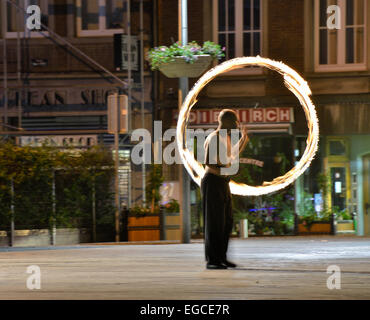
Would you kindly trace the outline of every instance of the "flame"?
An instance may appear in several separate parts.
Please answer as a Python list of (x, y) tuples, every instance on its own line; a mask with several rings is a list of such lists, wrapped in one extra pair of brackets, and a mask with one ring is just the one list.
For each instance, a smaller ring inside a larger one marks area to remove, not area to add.
[(308, 132), (307, 145), (305, 151), (300, 160), (293, 168), (284, 175), (276, 178), (272, 181), (265, 182), (260, 186), (251, 186), (230, 181), (230, 187), (231, 193), (246, 196), (257, 196), (275, 192), (284, 188), (295, 181), (309, 166), (315, 155), (318, 147), (319, 133), (319, 129), (318, 120), (315, 107), (310, 98), (312, 93), (306, 81), (294, 70), (283, 63), (257, 56), (255, 57), (241, 57), (229, 60), (223, 63), (218, 65), (207, 72), (197, 81), (186, 97), (180, 110), (177, 125), (176, 135), (178, 148), (183, 164), (194, 181), (199, 185), (205, 173), (205, 168), (195, 159), (194, 154), (189, 151), (186, 147), (185, 133), (191, 109), (197, 101), (197, 97), (199, 93), (204, 87), (218, 75), (232, 70), (241, 68), (245, 66), (262, 66), (278, 72), (283, 76), (285, 86), (296, 96), (304, 110), (308, 125)]

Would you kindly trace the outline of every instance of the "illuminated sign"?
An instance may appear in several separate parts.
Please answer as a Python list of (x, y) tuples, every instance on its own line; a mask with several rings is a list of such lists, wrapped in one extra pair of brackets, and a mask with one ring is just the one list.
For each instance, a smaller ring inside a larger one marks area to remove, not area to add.
[[(259, 108), (237, 109), (233, 109), (238, 115), (241, 123), (252, 123), (256, 124), (269, 123), (294, 123), (294, 119), (293, 108), (285, 107), (276, 107), (274, 108)], [(218, 117), (221, 110), (217, 109), (194, 109), (190, 112), (189, 121), (189, 125), (201, 125), (218, 124)], [(173, 120), (175, 124), (177, 121), (178, 116), (178, 112), (176, 109), (173, 114)]]

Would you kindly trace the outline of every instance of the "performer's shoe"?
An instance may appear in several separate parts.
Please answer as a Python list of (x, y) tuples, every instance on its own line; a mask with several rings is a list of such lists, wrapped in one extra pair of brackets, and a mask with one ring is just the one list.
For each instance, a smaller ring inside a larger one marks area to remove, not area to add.
[(227, 266), (221, 263), (207, 263), (206, 268), (209, 269), (227, 269)]
[(226, 260), (222, 262), (222, 264), (229, 268), (233, 268), (237, 267), (237, 265), (229, 261)]

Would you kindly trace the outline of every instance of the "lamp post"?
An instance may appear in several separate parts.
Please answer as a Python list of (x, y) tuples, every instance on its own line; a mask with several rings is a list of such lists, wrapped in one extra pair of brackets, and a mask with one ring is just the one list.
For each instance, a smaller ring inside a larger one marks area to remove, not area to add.
[(108, 96), (108, 132), (114, 134), (114, 145), (115, 155), (114, 159), (115, 167), (115, 208), (115, 241), (118, 242), (120, 241), (120, 228), (119, 224), (120, 214), (120, 192), (119, 183), (120, 185), (119, 176), (120, 159), (119, 154), (119, 137), (120, 133), (127, 133), (129, 121), (128, 120), (129, 113), (128, 106), (128, 97), (125, 95), (119, 95), (116, 93)]
[(119, 141), (120, 121), (119, 123), (120, 118), (119, 115), (120, 107), (119, 103), (120, 103), (119, 99), (117, 95), (113, 95), (116, 99), (116, 108), (115, 112), (116, 120), (116, 125), (114, 133), (114, 137), (115, 159), (115, 203), (116, 207), (115, 216), (115, 241), (118, 242), (120, 241), (120, 228), (119, 224), (120, 214), (120, 205), (119, 182)]
[[(191, 235), (191, 224), (190, 201), (190, 178), (184, 166), (180, 166), (180, 212), (182, 220), (182, 243), (190, 243)], [(187, 8), (187, 0), (179, 0), (178, 4), (179, 8), (178, 21), (179, 19), (179, 39), (182, 45), (186, 45), (188, 41), (188, 31)], [(189, 90), (188, 77), (180, 77), (179, 80), (179, 85), (178, 104), (180, 109), (183, 102)]]

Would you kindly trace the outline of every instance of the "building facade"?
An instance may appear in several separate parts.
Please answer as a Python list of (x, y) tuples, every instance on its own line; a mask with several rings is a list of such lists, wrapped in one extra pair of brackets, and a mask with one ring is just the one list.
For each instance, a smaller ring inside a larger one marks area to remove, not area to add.
[[(16, 0), (14, 1), (1, 1), (1, 13), (2, 21), (1, 30), (2, 42), (0, 57), (2, 84), (0, 91), (0, 110), (2, 125), (2, 137), (12, 137), (22, 144), (37, 144), (47, 139), (57, 145), (71, 144), (77, 147), (86, 147), (99, 143), (113, 148), (114, 137), (107, 132), (107, 97), (114, 92), (129, 95), (131, 130), (143, 126), (151, 131), (153, 106), (152, 99), (153, 78), (146, 61), (141, 75), (141, 57), (152, 45), (153, 39), (152, 24), (153, 1), (144, 0), (141, 11), (140, 1), (109, 0)], [(129, 206), (136, 201), (141, 202), (143, 188), (141, 167), (131, 165), (130, 158), (131, 146), (129, 134), (120, 134), (120, 184), (121, 206)], [(117, 52), (117, 36), (129, 33), (133, 41), (131, 49), (131, 83), (129, 79), (127, 46)], [(40, 30), (27, 28), (27, 19), (31, 18), (35, 11), (25, 12), (31, 5), (37, 5), (40, 9), (42, 26)], [(143, 47), (140, 51), (141, 30)], [(142, 14), (143, 26), (139, 25)], [(123, 60), (127, 65), (116, 63)], [(130, 17), (127, 13), (130, 4)]]
[[(320, 128), (319, 150), (310, 168), (296, 182), (294, 188), (296, 211), (305, 192), (320, 200), (320, 187), (317, 181), (319, 173), (326, 174), (330, 180), (327, 202), (330, 207), (345, 210), (355, 219), (357, 235), (370, 235), (369, 179), (370, 137), (369, 44), (370, 5), (364, 0), (206, 0), (202, 1), (188, 0), (189, 41), (195, 40), (199, 43), (209, 40), (219, 43), (226, 48), (226, 59), (242, 56), (259, 55), (286, 63), (306, 79), (312, 91), (312, 99), (317, 109)], [(303, 154), (308, 133), (306, 119), (299, 102), (284, 85), (282, 77), (273, 71), (257, 68), (245, 68), (220, 75), (202, 90), (189, 125), (204, 127), (216, 127), (214, 113), (226, 107), (237, 110), (240, 115), (245, 115), (244, 123), (248, 124), (252, 138), (257, 136), (267, 151), (259, 157), (265, 164), (262, 180), (268, 180), (277, 175), (268, 169), (274, 165), (277, 153), (283, 152), (292, 166)], [(156, 118), (164, 121), (169, 126), (173, 126), (178, 107), (177, 100), (178, 84), (176, 80), (157, 74), (159, 80)], [(178, 1), (158, 0), (158, 42), (162, 45), (168, 45), (177, 40), (179, 32), (172, 27), (177, 24)], [(166, 180), (175, 180), (178, 174), (173, 166), (166, 168)], [(292, 113), (288, 121), (281, 121), (279, 116), (287, 110)], [(196, 79), (190, 79), (190, 88)]]
[[(71, 143), (82, 145), (101, 143), (112, 146), (113, 138), (107, 131), (107, 96), (114, 91), (130, 95), (131, 115), (131, 129), (145, 127), (151, 131), (153, 120), (161, 120), (164, 125), (163, 130), (175, 126), (178, 107), (178, 80), (167, 78), (159, 72), (152, 72), (144, 61), (144, 86), (135, 62), (141, 59), (133, 54), (130, 92), (99, 66), (94, 61), (123, 81), (128, 81), (129, 73), (124, 67), (117, 71), (114, 56), (114, 35), (125, 34), (140, 37), (140, 0), (12, 0), (1, 2), (1, 35), (0, 66), (2, 81), (0, 91), (1, 137), (17, 137), (19, 143), (37, 143), (46, 137), (60, 143)], [(286, 63), (306, 79), (312, 91), (312, 100), (316, 106), (320, 125), (320, 139), (318, 153), (310, 168), (294, 184), (294, 196), (297, 209), (305, 192), (320, 199), (320, 190), (316, 179), (321, 172), (330, 176), (330, 190), (327, 197), (328, 205), (349, 211), (357, 223), (356, 230), (358, 235), (370, 235), (370, 85), (369, 81), (370, 69), (369, 49), (370, 45), (370, 6), (367, 0), (188, 0), (188, 38), (199, 43), (209, 40), (216, 42), (225, 48), (226, 59), (242, 56), (259, 55)], [(257, 142), (255, 159), (264, 161), (265, 165), (257, 183), (271, 179), (278, 175), (279, 153), (289, 161), (288, 169), (302, 156), (308, 131), (305, 116), (299, 102), (285, 86), (280, 74), (261, 68), (243, 68), (219, 76), (203, 89), (195, 106), (190, 125), (195, 128), (214, 128), (218, 111), (226, 107), (237, 110), (243, 122), (249, 126), (250, 134)], [(178, 0), (143, 0), (143, 55), (151, 47), (170, 44), (178, 40)], [(122, 205), (139, 204), (143, 197), (143, 168), (130, 163), (131, 142), (128, 135), (121, 135), (121, 186)], [(25, 28), (26, 14), (16, 14), (21, 9), (31, 5), (39, 5), (41, 12), (41, 22), (51, 30), (30, 31)], [(175, 199), (178, 188), (179, 165), (164, 165), (164, 177), (171, 194)], [(193, 185), (192, 202), (196, 204), (199, 193)], [(189, 82), (190, 88), (197, 80), (191, 78)], [(132, 22), (128, 24), (128, 5)], [(142, 119), (142, 102), (145, 110)]]

